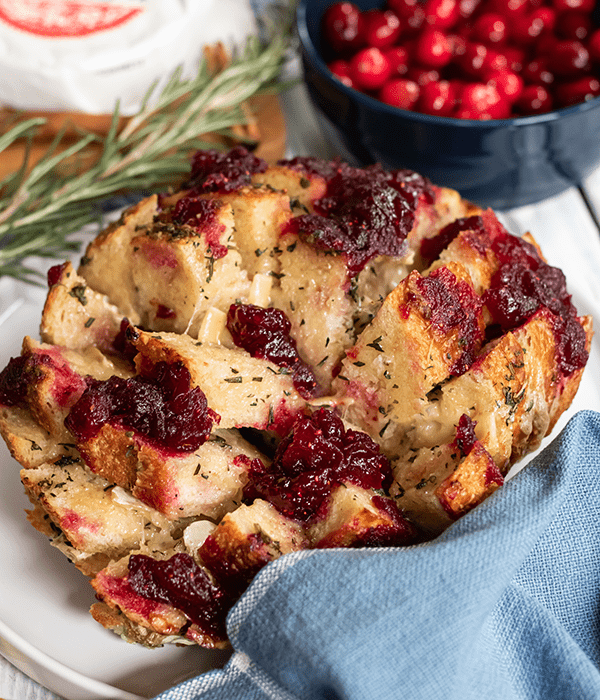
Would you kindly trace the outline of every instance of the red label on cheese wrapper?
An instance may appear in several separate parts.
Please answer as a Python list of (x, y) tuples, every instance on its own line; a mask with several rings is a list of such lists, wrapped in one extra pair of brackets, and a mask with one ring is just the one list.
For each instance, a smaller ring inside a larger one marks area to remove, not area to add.
[(77, 38), (112, 29), (126, 23), (139, 15), (144, 10), (143, 6), (137, 3), (114, 4), (110, 2), (103, 2), (67, 0), (55, 0), (51, 3), (46, 0), (0, 0), (0, 20), (18, 30), (42, 37), (55, 38)]

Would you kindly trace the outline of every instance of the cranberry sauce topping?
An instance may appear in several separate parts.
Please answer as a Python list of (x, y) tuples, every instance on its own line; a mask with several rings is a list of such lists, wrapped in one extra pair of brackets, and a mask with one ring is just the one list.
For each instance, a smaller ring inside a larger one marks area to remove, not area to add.
[(251, 174), (264, 172), (268, 168), (266, 161), (253, 155), (244, 146), (238, 146), (226, 153), (214, 149), (200, 150), (194, 156), (192, 160), (191, 181), (187, 184), (192, 187), (196, 193), (218, 192), (222, 193), (234, 191), (251, 184)]
[(506, 233), (493, 239), (491, 247), (499, 266), (491, 281), (490, 288), (483, 294), (483, 300), (491, 315), (494, 323), (501, 331), (511, 330), (523, 324), (540, 309), (547, 308), (553, 315), (553, 329), (556, 340), (556, 358), (559, 370), (565, 376), (585, 366), (588, 358), (585, 332), (577, 318), (577, 313), (566, 288), (566, 281), (562, 271), (545, 263), (533, 245), (523, 239)]
[(293, 218), (286, 226), (286, 231), (293, 232), (319, 249), (339, 253), (344, 256), (350, 277), (357, 275), (371, 259), (380, 255), (399, 256), (405, 252), (407, 235), (413, 227), (416, 207), (421, 198), (430, 204), (433, 200), (434, 190), (424, 178), (409, 170), (386, 171), (378, 164), (362, 168), (355, 168), (345, 163), (325, 163), (321, 165), (314, 159), (297, 159), (288, 162), (295, 168), (322, 175), (327, 181), (327, 189), (324, 197), (313, 202), (315, 213)]
[(217, 216), (219, 205), (217, 201), (202, 198), (189, 193), (177, 201), (171, 214), (173, 222), (193, 227), (204, 232), (208, 244), (213, 258), (218, 259), (223, 258), (227, 253), (227, 246), (220, 243), (220, 236), (224, 229), (223, 225), (219, 223)]
[(135, 593), (145, 598), (172, 606), (181, 611), (206, 634), (221, 639), (225, 639), (225, 617), (233, 601), (228, 600), (221, 588), (214, 584), (205, 570), (200, 567), (189, 554), (179, 553), (166, 560), (156, 560), (145, 555), (132, 555), (129, 560), (128, 582)]
[(446, 267), (440, 267), (425, 277), (418, 278), (417, 287), (426, 305), (431, 325), (444, 336), (458, 329), (458, 344), (462, 351), (450, 368), (450, 373), (454, 375), (463, 374), (475, 360), (484, 339), (482, 315), (482, 301), (469, 284), (462, 280), (457, 280), (456, 276)]
[(488, 210), (481, 215), (463, 218), (449, 224), (434, 238), (424, 240), (421, 245), (421, 255), (426, 261), (436, 259), (444, 248), (461, 232), (467, 232), (469, 245), (483, 255), (489, 250), (496, 260), (497, 269), (491, 280), (490, 288), (484, 292), (482, 299), (492, 318), (492, 324), (487, 333), (490, 338), (518, 327), (527, 321), (541, 308), (546, 308), (553, 314), (553, 327), (556, 339), (557, 351), (556, 356), (559, 369), (565, 376), (586, 365), (588, 356), (585, 333), (577, 318), (577, 314), (567, 290), (564, 275), (560, 270), (545, 263), (534, 246), (526, 240), (508, 233), (492, 212)]
[(137, 375), (129, 379), (113, 376), (105, 381), (92, 380), (89, 386), (67, 416), (65, 423), (68, 429), (81, 441), (93, 438), (106, 423), (134, 430), (156, 445), (170, 452), (189, 452), (195, 450), (208, 439), (214, 422), (218, 422), (218, 416), (207, 406), (206, 397), (199, 387), (190, 388), (190, 373), (181, 362), (170, 364), (161, 362), (153, 366), (149, 376)]
[(60, 280), (64, 271), (68, 264), (67, 262), (61, 264), (55, 265), (49, 268), (47, 274), (47, 279), (48, 287), (51, 287), (58, 283)]
[(29, 380), (26, 369), (29, 357), (22, 355), (10, 359), (7, 365), (0, 374), (0, 405), (9, 406), (18, 406), (26, 402), (27, 395), (27, 388)]
[(268, 469), (257, 459), (253, 460), (249, 471), (250, 481), (243, 495), (250, 499), (259, 497), (269, 501), (284, 515), (303, 522), (324, 516), (323, 507), (333, 488), (346, 481), (367, 489), (387, 488), (391, 481), (391, 467), (386, 457), (380, 453), (378, 445), (366, 434), (359, 431), (346, 430), (341, 420), (332, 410), (321, 408), (309, 416), (302, 416), (297, 419), (291, 432), (282, 440)]
[(422, 240), (420, 246), (420, 254), (424, 262), (430, 263), (438, 259), (443, 250), (463, 231), (472, 230), (479, 235), (485, 235), (485, 230), (482, 217), (478, 215), (468, 217), (460, 218), (448, 224), (440, 230), (436, 236)]
[(133, 341), (137, 339), (138, 333), (133, 325), (131, 325), (128, 319), (125, 316), (121, 321), (120, 328), (112, 343), (113, 348), (116, 353), (133, 364), (134, 359), (137, 354), (137, 350)]
[(249, 304), (231, 304), (227, 316), (227, 328), (231, 335), (235, 345), (249, 352), (252, 357), (269, 360), (278, 366), (290, 370), (293, 374), (294, 387), (303, 398), (308, 399), (315, 395), (317, 387), (316, 379), (311, 369), (301, 360), (296, 347), (296, 341), (290, 336), (291, 324), (284, 311), (274, 308), (265, 308)]
[(477, 440), (477, 438), (474, 431), (476, 423), (466, 414), (462, 414), (456, 427), (455, 438), (455, 442), (462, 455), (465, 456), (470, 453)]

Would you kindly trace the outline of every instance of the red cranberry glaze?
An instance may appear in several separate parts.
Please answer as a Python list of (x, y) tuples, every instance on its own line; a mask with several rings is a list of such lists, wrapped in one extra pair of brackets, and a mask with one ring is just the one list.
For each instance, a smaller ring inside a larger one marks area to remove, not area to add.
[(190, 388), (190, 373), (183, 364), (158, 362), (147, 376), (137, 375), (129, 379), (113, 376), (104, 381), (90, 379), (88, 387), (71, 410), (65, 421), (67, 428), (81, 441), (92, 439), (106, 423), (130, 429), (167, 452), (190, 452), (196, 449), (208, 439), (213, 425), (219, 418), (216, 413), (207, 407), (206, 397), (199, 387)]
[(286, 516), (304, 522), (323, 517), (327, 499), (333, 488), (344, 482), (349, 482), (366, 489), (380, 489), (389, 487), (392, 478), (390, 464), (386, 457), (380, 453), (378, 445), (365, 433), (353, 430), (346, 430), (340, 418), (332, 410), (321, 408), (309, 416), (302, 416), (297, 419), (291, 432), (281, 441), (270, 467), (266, 468), (260, 460), (253, 460), (249, 471), (250, 481), (243, 493), (246, 499), (263, 498), (269, 501)]
[(455, 429), (455, 444), (463, 456), (469, 455), (477, 440), (475, 433), (475, 429), (476, 423), (466, 414), (462, 414)]
[(226, 325), (236, 346), (243, 348), (253, 357), (269, 360), (278, 366), (291, 371), (295, 388), (302, 397), (308, 399), (315, 395), (317, 388), (317, 381), (312, 371), (301, 359), (298, 353), (295, 341), (290, 334), (291, 324), (285, 313), (281, 309), (260, 307), (255, 305), (238, 303), (230, 306), (227, 316)]
[(435, 270), (427, 276), (418, 279), (417, 286), (424, 302), (427, 306), (427, 314), (432, 327), (444, 336), (458, 331), (458, 344), (462, 351), (450, 368), (450, 375), (462, 375), (473, 363), (484, 339), (484, 332), (482, 316), (482, 300), (465, 281), (459, 280), (446, 266)]
[[(352, 2), (334, 2), (323, 15), (321, 55), (346, 85), (362, 91), (393, 106), (425, 113), (467, 119), (497, 119), (541, 113), (583, 102), (600, 95), (600, 29), (594, 1), (561, 0), (382, 0), (381, 7), (361, 12)], [(332, 36), (335, 17), (339, 16), (341, 5), (352, 20), (352, 41), (341, 46)], [(454, 88), (423, 88), (431, 84), (451, 83)], [(336, 62), (342, 58), (348, 70), (341, 71)], [(494, 75), (509, 72), (510, 77)]]
[(204, 633), (218, 639), (225, 639), (225, 617), (233, 602), (225, 594), (221, 588), (212, 581), (206, 571), (198, 565), (190, 555), (185, 553), (178, 553), (166, 560), (157, 560), (145, 555), (137, 554), (131, 556), (128, 563), (128, 582), (133, 591), (144, 598), (157, 602), (173, 606), (184, 613), (192, 623), (197, 625)]
[(218, 222), (217, 217), (218, 205), (217, 201), (204, 199), (193, 194), (188, 194), (178, 200), (173, 209), (171, 216), (174, 222), (200, 229), (204, 232), (213, 258), (218, 259), (223, 258), (227, 253), (227, 247), (220, 242), (219, 236), (223, 228)]
[(0, 405), (9, 406), (18, 406), (26, 403), (27, 393), (27, 387), (29, 383), (28, 373), (26, 371), (29, 358), (25, 355), (21, 355), (10, 359), (7, 365), (0, 374)]
[(255, 156), (242, 146), (238, 146), (227, 152), (223, 152), (212, 149), (200, 150), (194, 156), (192, 162), (191, 179), (187, 186), (193, 187), (196, 194), (210, 192), (230, 192), (251, 184), (251, 176), (256, 173), (263, 173), (267, 168), (267, 162)]
[(427, 179), (410, 170), (386, 171), (378, 164), (362, 168), (355, 168), (343, 162), (324, 163), (310, 159), (297, 158), (292, 161), (281, 161), (287, 165), (308, 173), (313, 173), (325, 178), (327, 185), (325, 196), (313, 202), (315, 213), (302, 215), (291, 219), (284, 230), (295, 234), (318, 249), (337, 252), (344, 256), (350, 277), (356, 276), (370, 260), (380, 255), (401, 256), (406, 249), (406, 237), (414, 225), (415, 211), (420, 201), (429, 204), (434, 200), (434, 189)]
[(61, 264), (55, 265), (49, 268), (47, 274), (47, 281), (48, 287), (51, 287), (58, 283), (60, 280), (64, 271), (69, 264), (66, 262)]
[(491, 314), (492, 324), (487, 330), (488, 337), (496, 337), (499, 333), (515, 329), (530, 319), (535, 313), (544, 308), (550, 310), (557, 344), (557, 362), (560, 372), (566, 376), (585, 366), (588, 358), (585, 332), (578, 320), (576, 310), (567, 291), (565, 277), (561, 270), (545, 263), (534, 246), (522, 238), (509, 234), (489, 210), (482, 215), (460, 219), (448, 225), (435, 238), (424, 240), (421, 245), (421, 256), (427, 260), (432, 260), (462, 231), (466, 231), (470, 244), (483, 256), (488, 251), (492, 253), (496, 262), (496, 271), (492, 277), (490, 286), (483, 294), (483, 302)]

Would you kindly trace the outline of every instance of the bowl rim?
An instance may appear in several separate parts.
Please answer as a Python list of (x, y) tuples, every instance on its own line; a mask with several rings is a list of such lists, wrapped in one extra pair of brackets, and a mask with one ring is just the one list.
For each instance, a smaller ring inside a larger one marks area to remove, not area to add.
[(296, 29), (303, 52), (308, 58), (312, 66), (317, 69), (322, 76), (343, 93), (372, 109), (376, 108), (386, 114), (401, 116), (412, 121), (470, 129), (477, 128), (483, 130), (505, 126), (510, 127), (531, 126), (554, 121), (566, 116), (592, 110), (600, 107), (600, 96), (591, 99), (577, 104), (561, 108), (540, 114), (514, 117), (502, 119), (478, 120), (439, 116), (426, 114), (389, 105), (355, 89), (345, 85), (334, 77), (311, 39), (307, 22), (307, 11), (310, 0), (298, 0), (296, 11)]

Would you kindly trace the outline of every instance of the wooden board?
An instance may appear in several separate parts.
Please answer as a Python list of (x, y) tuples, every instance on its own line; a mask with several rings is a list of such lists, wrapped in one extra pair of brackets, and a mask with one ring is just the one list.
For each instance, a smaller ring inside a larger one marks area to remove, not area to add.
[[(61, 148), (66, 148), (80, 138), (82, 130), (91, 131), (100, 135), (106, 134), (111, 122), (111, 115), (97, 115), (72, 112), (25, 112), (17, 113), (14, 109), (0, 109), (0, 134), (5, 133), (18, 120), (34, 117), (46, 118), (46, 124), (40, 128), (31, 146), (29, 157), (29, 167), (33, 166), (47, 151), (61, 129), (65, 130), (64, 136), (61, 142)], [(285, 124), (278, 97), (274, 95), (261, 95), (250, 100), (248, 105), (249, 109), (250, 124), (245, 127), (239, 127), (238, 134), (257, 140), (258, 144), (255, 153), (271, 163), (284, 156), (286, 137)], [(16, 142), (0, 154), (0, 180), (18, 170), (22, 165), (25, 154), (26, 144), (22, 141)], [(97, 157), (99, 150), (92, 149), (89, 158)], [(80, 165), (81, 170), (85, 168), (85, 163), (90, 161), (84, 160)], [(228, 141), (226, 145), (233, 145), (235, 141)], [(211, 136), (207, 134), (207, 139), (212, 140)], [(121, 121), (126, 124), (126, 117)]]

